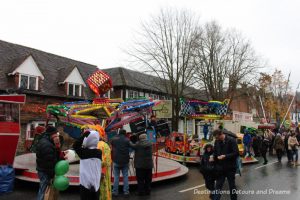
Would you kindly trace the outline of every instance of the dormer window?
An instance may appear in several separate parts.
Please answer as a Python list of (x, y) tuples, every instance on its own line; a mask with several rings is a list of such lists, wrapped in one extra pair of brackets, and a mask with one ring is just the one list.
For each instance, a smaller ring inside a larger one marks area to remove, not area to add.
[(31, 90), (38, 90), (38, 77), (36, 76), (21, 74), (19, 74), (19, 83), (18, 87), (21, 88)]
[(82, 85), (73, 83), (68, 83), (67, 91), (67, 95), (72, 96), (81, 97), (82, 95)]
[(58, 84), (63, 85), (65, 85), (66, 93), (69, 96), (80, 97), (84, 96), (84, 87), (86, 87), (86, 85), (77, 67), (75, 65), (74, 67), (70, 69), (73, 71), (69, 71), (69, 69), (67, 69), (68, 71), (67, 76), (62, 78), (61, 80), (63, 81), (59, 82), (58, 83)]
[(44, 80), (44, 77), (33, 57), (31, 55), (25, 56), (27, 57), (17, 59), (13, 62), (15, 66), (12, 72), (8, 73), (9, 76), (14, 76), (17, 84), (18, 88), (21, 88), (29, 90), (39, 90), (40, 86), (40, 81), (38, 80)]

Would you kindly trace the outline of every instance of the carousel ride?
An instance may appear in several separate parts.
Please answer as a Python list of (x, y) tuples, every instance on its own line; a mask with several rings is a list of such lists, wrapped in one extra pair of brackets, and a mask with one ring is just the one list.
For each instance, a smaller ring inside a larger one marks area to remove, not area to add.
[[(161, 102), (146, 98), (140, 99), (132, 99), (125, 102), (121, 99), (112, 99), (100, 97), (112, 88), (112, 83), (110, 77), (100, 70), (90, 76), (87, 81), (89, 86), (95, 93), (98, 97), (91, 101), (66, 102), (62, 104), (47, 105), (47, 111), (48, 121), (55, 121), (56, 126), (62, 127), (64, 132), (66, 133), (74, 139), (79, 138), (85, 128), (94, 129), (105, 132), (105, 136), (108, 142), (109, 142), (111, 138), (117, 134), (119, 129), (127, 125), (138, 122), (144, 122), (145, 128), (142, 130), (147, 133), (148, 138), (153, 144), (153, 159), (154, 163), (153, 174), (153, 182), (172, 178), (184, 175), (189, 171), (185, 166), (171, 160), (159, 157), (157, 153), (158, 148), (157, 147), (155, 131), (147, 131), (148, 116), (152, 114), (152, 107), (159, 104)], [(35, 166), (35, 153), (20, 155), (16, 157), (14, 167), (22, 170), (20, 174), (17, 178), (29, 181), (39, 182)], [(70, 167), (68, 172), (65, 176), (69, 179), (70, 185), (79, 185), (79, 165), (75, 156), (67, 160), (70, 161)], [(129, 184), (136, 184), (135, 170), (133, 166), (133, 153), (131, 151), (129, 167)], [(127, 135), (131, 139), (137, 136), (139, 133), (132, 132)], [(122, 177), (120, 179), (122, 185)], [(71, 149), (70, 151), (74, 155)]]
[(181, 106), (180, 115), (184, 122), (184, 133), (172, 133), (166, 140), (165, 145), (165, 149), (163, 149), (158, 152), (159, 156), (185, 163), (198, 163), (200, 160), (200, 156), (202, 152), (202, 149), (206, 143), (213, 142), (205, 138), (201, 138), (197, 135), (187, 134), (187, 120), (193, 119), (199, 121), (208, 121), (212, 122), (215, 120), (220, 120), (226, 115), (228, 107), (229, 101), (227, 99), (222, 102), (218, 101), (208, 101), (190, 100), (186, 100), (182, 98), (181, 101)]

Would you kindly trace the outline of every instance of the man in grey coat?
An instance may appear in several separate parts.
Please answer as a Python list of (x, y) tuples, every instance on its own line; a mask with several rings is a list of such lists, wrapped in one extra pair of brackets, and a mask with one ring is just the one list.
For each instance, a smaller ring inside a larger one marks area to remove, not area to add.
[(152, 152), (152, 143), (147, 140), (147, 136), (146, 134), (142, 134), (139, 136), (139, 140), (136, 144), (130, 143), (130, 146), (135, 150), (134, 165), (134, 166), (136, 170), (136, 174), (138, 185), (138, 195), (150, 195), (151, 190), (152, 174), (153, 163)]

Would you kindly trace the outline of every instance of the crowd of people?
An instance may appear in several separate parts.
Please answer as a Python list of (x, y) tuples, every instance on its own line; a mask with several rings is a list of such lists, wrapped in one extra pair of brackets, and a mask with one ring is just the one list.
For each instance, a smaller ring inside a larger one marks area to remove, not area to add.
[[(235, 137), (229, 134), (225, 134), (223, 129), (220, 128), (212, 132), (216, 139), (214, 145), (209, 143), (204, 146), (204, 152), (201, 158), (200, 166), (200, 170), (204, 178), (206, 187), (210, 192), (210, 198), (214, 200), (219, 200), (221, 196), (221, 191), (226, 178), (228, 182), (231, 200), (237, 199), (237, 195), (232, 191), (236, 190), (235, 179), (235, 175), (239, 166), (239, 152)], [(276, 155), (279, 162), (282, 162), (283, 155), (286, 154), (288, 163), (292, 166), (298, 166), (298, 151), (300, 140), (300, 136), (299, 127), (294, 130), (284, 129), (279, 130), (275, 128), (273, 131), (265, 130), (262, 135), (254, 134), (256, 135), (250, 135), (247, 131), (244, 135), (243, 141), (244, 145), (244, 156), (247, 157), (251, 156), (262, 157), (264, 166), (268, 163), (267, 154)]]
[[(108, 200), (115, 196), (120, 195), (119, 187), (120, 173), (122, 173), (123, 185), (123, 194), (126, 198), (130, 196), (128, 175), (130, 159), (130, 151), (134, 150), (134, 165), (138, 187), (138, 196), (150, 195), (151, 189), (153, 163), (152, 148), (152, 143), (148, 141), (146, 133), (139, 134), (136, 141), (134, 143), (128, 138), (125, 130), (120, 129), (117, 134), (108, 142), (104, 130), (87, 128), (82, 131), (80, 138), (75, 141), (73, 145), (73, 149), (80, 159), (79, 175), (80, 177), (80, 196), (82, 200), (104, 199)], [(224, 182), (227, 178), (231, 199), (233, 200), (237, 199), (237, 195), (233, 192), (236, 188), (235, 182), (235, 178), (238, 168), (239, 151), (236, 138), (232, 134), (227, 134), (221, 126), (219, 129), (214, 130), (212, 135), (216, 138), (214, 144), (207, 143), (204, 147), (204, 152), (201, 158), (200, 166), (200, 170), (203, 175), (207, 189), (210, 191), (210, 198), (214, 200), (219, 200)], [(264, 165), (268, 163), (267, 154), (276, 154), (279, 163), (281, 162), (284, 154), (286, 154), (288, 162), (293, 166), (298, 166), (298, 149), (300, 141), (300, 132), (298, 127), (295, 130), (275, 129), (273, 131), (265, 130), (262, 135), (246, 132), (243, 139), (244, 147), (244, 157), (251, 156), (262, 157)], [(40, 180), (40, 185), (38, 193), (38, 200), (43, 200), (46, 189), (53, 181), (55, 174), (55, 165), (60, 160), (66, 159), (66, 155), (67, 151), (62, 151), (63, 139), (56, 128), (52, 126), (48, 126), (41, 135), (35, 147), (38, 176)], [(111, 186), (111, 168), (112, 168), (114, 180), (112, 189)]]
[[(138, 134), (138, 141), (134, 143), (130, 141), (126, 135), (126, 130), (120, 129), (116, 135), (108, 142), (104, 131), (99, 131), (88, 128), (83, 130), (80, 138), (75, 141), (73, 145), (73, 149), (80, 159), (79, 175), (80, 181), (80, 198), (83, 200), (96, 200), (103, 199), (108, 200), (115, 196), (120, 195), (119, 190), (120, 172), (122, 173), (123, 181), (123, 195), (129, 198), (129, 188), (128, 175), (130, 156), (130, 149), (134, 149), (134, 165), (138, 187), (138, 196), (150, 195), (151, 189), (153, 161), (152, 154), (152, 143), (148, 141), (146, 133)], [(58, 161), (66, 158), (67, 151), (61, 151), (62, 143), (63, 143), (59, 133), (55, 127), (49, 126), (41, 136), (36, 146), (36, 159), (38, 175), (40, 180), (40, 185), (37, 200), (43, 200), (47, 187), (52, 184), (55, 174), (55, 166)], [(111, 166), (112, 164), (114, 178), (113, 187), (111, 190)]]
[[(249, 141), (247, 146), (245, 155), (252, 155), (250, 151), (251, 147), (253, 150), (253, 154), (256, 157), (262, 156), (264, 160), (264, 164), (268, 163), (267, 155), (268, 151), (270, 155), (276, 155), (280, 163), (283, 155), (286, 154), (288, 159), (289, 164), (295, 166), (299, 166), (298, 159), (298, 150), (300, 139), (300, 134), (298, 126), (295, 130), (291, 129), (282, 129), (281, 128), (279, 132), (277, 128), (272, 131), (270, 130), (265, 130), (262, 135), (256, 135), (250, 136)], [(244, 147), (246, 143), (244, 138)]]

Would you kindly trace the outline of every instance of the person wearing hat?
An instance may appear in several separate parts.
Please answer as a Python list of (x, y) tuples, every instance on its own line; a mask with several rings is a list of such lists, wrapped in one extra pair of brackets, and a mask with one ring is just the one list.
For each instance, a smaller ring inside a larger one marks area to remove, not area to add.
[(100, 172), (101, 166), (102, 152), (97, 147), (99, 140), (99, 132), (92, 130), (91, 131), (87, 131), (83, 133), (79, 139), (74, 142), (73, 147), (80, 159), (79, 178), (80, 176), (80, 200), (99, 200), (100, 196), (100, 190), (101, 170)]
[(226, 178), (227, 180), (229, 185), (230, 193), (231, 200), (235, 200), (237, 199), (237, 195), (234, 191), (236, 190), (235, 180), (235, 176), (237, 169), (237, 159), (239, 155), (239, 153), (237, 143), (235, 138), (230, 136), (230, 135), (224, 133), (223, 129), (216, 129), (213, 133), (216, 139), (214, 146), (214, 157), (215, 167), (217, 175), (216, 180), (216, 189), (214, 194), (214, 198), (215, 200), (219, 200), (221, 197), (221, 191)]
[(40, 180), (38, 195), (38, 200), (43, 200), (44, 198), (44, 194), (48, 185), (50, 184), (51, 179), (53, 179), (55, 174), (55, 166), (58, 161), (59, 161), (60, 157), (60, 150), (59, 152), (60, 145), (60, 141), (58, 132), (56, 128), (52, 126), (48, 126), (45, 132), (42, 136), (38, 142), (36, 146), (36, 163), (37, 167), (36, 168), (38, 172), (38, 176)]
[(139, 139), (137, 143), (136, 144), (130, 143), (130, 146), (135, 150), (134, 163), (136, 174), (138, 186), (138, 195), (150, 195), (151, 191), (152, 173), (153, 164), (152, 151), (152, 143), (147, 140), (147, 136), (144, 132), (143, 134), (139, 135)]

